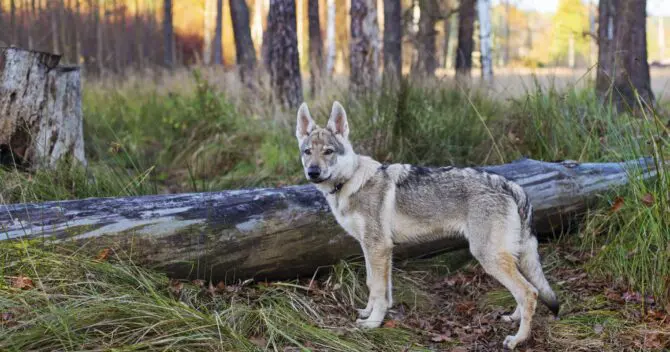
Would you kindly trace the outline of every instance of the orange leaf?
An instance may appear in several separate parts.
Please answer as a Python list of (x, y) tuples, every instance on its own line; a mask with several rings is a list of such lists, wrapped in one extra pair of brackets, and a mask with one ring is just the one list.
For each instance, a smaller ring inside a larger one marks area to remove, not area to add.
[(649, 193), (646, 193), (641, 199), (642, 203), (647, 206), (649, 207), (653, 205), (655, 203), (655, 199), (653, 195)]
[(13, 278), (11, 283), (12, 287), (19, 289), (30, 289), (34, 288), (33, 280), (23, 275)]
[(170, 279), (169, 285), (168, 289), (170, 293), (177, 297), (179, 297), (183, 288), (183, 283), (179, 281), (174, 279)]
[(615, 201), (610, 210), (611, 213), (615, 213), (621, 209), (623, 207), (624, 203), (624, 199), (621, 197), (617, 197), (616, 196)]
[(96, 258), (97, 261), (106, 261), (108, 258), (111, 252), (111, 249), (109, 248), (104, 248), (104, 249), (100, 251)]
[(216, 289), (219, 293), (224, 292), (224, 291), (226, 287), (225, 283), (222, 281), (221, 281), (217, 283), (216, 288)]
[(387, 320), (383, 325), (383, 327), (388, 328), (396, 328), (397, 322), (396, 320)]

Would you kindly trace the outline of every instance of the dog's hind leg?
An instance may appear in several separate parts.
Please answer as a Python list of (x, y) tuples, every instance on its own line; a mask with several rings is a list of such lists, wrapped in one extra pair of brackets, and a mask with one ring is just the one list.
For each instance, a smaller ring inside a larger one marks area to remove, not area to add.
[(363, 243), (369, 259), (370, 272), (368, 273), (369, 281), (368, 285), (369, 291), (369, 297), (368, 306), (372, 307), (369, 317), (366, 319), (359, 319), (356, 321), (358, 326), (365, 328), (374, 328), (380, 326), (385, 316), (389, 306), (389, 300), (388, 291), (391, 284), (390, 279), (392, 248), (392, 244), (387, 244), (384, 240), (380, 239), (375, 240), (374, 238)]
[(518, 344), (526, 340), (530, 333), (532, 318), (534, 314), (537, 302), (537, 297), (538, 293), (536, 288), (532, 286), (518, 270), (517, 266), (516, 259), (511, 253), (501, 251), (497, 253), (491, 253), (484, 260), (479, 259), (486, 272), (495, 278), (512, 293), (517, 303), (520, 314), (520, 324), (519, 329), (514, 336), (507, 336), (503, 344), (505, 348), (513, 349)]
[(518, 344), (524, 341), (529, 337), (531, 326), (531, 322), (536, 308), (538, 292), (536, 288), (526, 280), (526, 278), (518, 271), (516, 257), (509, 251), (489, 245), (482, 248), (471, 248), (473, 255), (481, 264), (487, 273), (495, 278), (512, 293), (517, 303), (520, 314), (520, 325), (517, 333), (513, 336), (507, 336), (503, 343), (504, 348), (513, 349)]

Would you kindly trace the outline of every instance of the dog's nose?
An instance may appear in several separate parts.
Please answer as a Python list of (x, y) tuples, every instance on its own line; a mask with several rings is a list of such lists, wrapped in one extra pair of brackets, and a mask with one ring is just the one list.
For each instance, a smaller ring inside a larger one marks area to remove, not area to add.
[(310, 166), (307, 171), (307, 173), (310, 179), (315, 180), (313, 179), (318, 179), (320, 175), (320, 168), (317, 166)]

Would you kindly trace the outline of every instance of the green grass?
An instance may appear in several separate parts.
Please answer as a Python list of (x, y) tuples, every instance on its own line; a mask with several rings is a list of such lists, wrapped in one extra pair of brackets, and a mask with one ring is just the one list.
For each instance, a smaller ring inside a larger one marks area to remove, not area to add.
[[(211, 296), (187, 282), (177, 299), (169, 291), (170, 283), (165, 275), (139, 268), (121, 255), (100, 263), (73, 250), (40, 250), (30, 244), (0, 242), (1, 270), (5, 280), (0, 281), (0, 312), (11, 312), (13, 323), (0, 322), (0, 349), (13, 351), (28, 350), (281, 350), (286, 346), (315, 350), (370, 351), (426, 348), (426, 337), (414, 328), (389, 328), (368, 332), (353, 330), (354, 306), (363, 306), (366, 290), (360, 263), (342, 263), (334, 267), (320, 292), (313, 292), (301, 281), (260, 285)], [(179, 76), (179, 89), (167, 84), (131, 84), (114, 87), (92, 83), (84, 90), (85, 140), (89, 166), (85, 169), (64, 163), (56, 169), (27, 173), (0, 167), (0, 204), (77, 198), (216, 190), (241, 187), (276, 186), (303, 182), (294, 135), (295, 112), (281, 110), (272, 105), (267, 90), (247, 91), (238, 84), (217, 85), (197, 71), (188, 77)], [(431, 165), (476, 165), (508, 162), (524, 156), (542, 160), (617, 161), (651, 155), (658, 165), (668, 164), (668, 136), (659, 112), (634, 117), (626, 113), (617, 115), (598, 100), (592, 90), (530, 89), (526, 94), (504, 101), (479, 91), (428, 83), (404, 83), (399, 92), (386, 91), (365, 101), (350, 101), (344, 88), (334, 82), (331, 89), (308, 103), (317, 123), (325, 124), (333, 98), (342, 101), (347, 109), (356, 150), (385, 162), (404, 162)], [(658, 303), (670, 300), (670, 177), (664, 167), (658, 178), (643, 183), (633, 176), (629, 185), (602, 196), (602, 206), (588, 215), (579, 234), (582, 249), (593, 253), (588, 268), (593, 275), (609, 278), (614, 284), (654, 296)], [(566, 347), (581, 337), (590, 348), (610, 343), (592, 334), (593, 324), (602, 325), (605, 336), (613, 336), (629, 325), (620, 317), (610, 321), (600, 307), (603, 297), (595, 296), (583, 302), (577, 297), (568, 298), (568, 309), (576, 314), (554, 326), (556, 341)], [(426, 288), (421, 278), (450, 273), (454, 268), (440, 259), (405, 263), (412, 268), (396, 271), (396, 298), (414, 312), (434, 311), (436, 299)], [(484, 307), (513, 305), (507, 292), (492, 291), (483, 298)], [(22, 290), (11, 287), (11, 276), (29, 275), (38, 289)], [(624, 198), (624, 205), (616, 212), (609, 211), (617, 196)], [(554, 270), (559, 260), (552, 257), (547, 270)]]

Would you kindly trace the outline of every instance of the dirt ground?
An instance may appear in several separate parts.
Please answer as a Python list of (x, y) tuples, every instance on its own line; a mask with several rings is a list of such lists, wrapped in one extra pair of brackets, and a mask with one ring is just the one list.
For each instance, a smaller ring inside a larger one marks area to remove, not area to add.
[[(651, 297), (643, 297), (639, 292), (631, 292), (612, 282), (611, 278), (597, 277), (587, 271), (586, 266), (590, 255), (571, 245), (542, 244), (541, 249), (545, 271), (562, 304), (558, 320), (554, 318), (548, 309), (539, 303), (532, 327), (532, 337), (524, 344), (517, 347), (517, 351), (666, 351), (670, 348), (670, 305), (661, 308)], [(469, 259), (466, 265), (452, 273), (437, 274), (415, 269), (399, 264), (398, 274), (420, 286), (429, 296), (423, 303), (412, 303), (411, 297), (400, 297), (385, 321), (383, 329), (408, 329), (415, 335), (412, 346), (398, 346), (398, 351), (420, 348), (437, 351), (500, 351), (505, 337), (516, 332), (519, 324), (500, 321), (500, 316), (512, 312), (515, 306), (513, 298), (502, 286), (484, 272), (480, 266)], [(346, 317), (338, 310), (333, 312), (328, 325), (348, 324), (354, 320), (355, 313), (352, 307)]]

